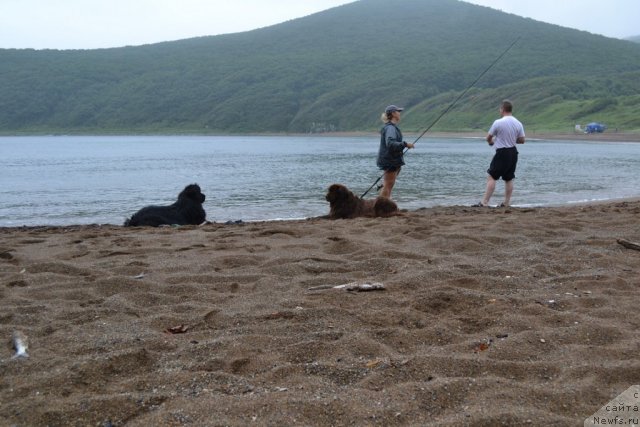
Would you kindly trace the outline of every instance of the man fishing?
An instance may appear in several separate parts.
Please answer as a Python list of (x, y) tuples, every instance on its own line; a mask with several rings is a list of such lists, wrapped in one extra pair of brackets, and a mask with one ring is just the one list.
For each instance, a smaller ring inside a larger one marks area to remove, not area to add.
[(497, 181), (501, 178), (505, 181), (505, 197), (503, 202), (499, 207), (509, 207), (514, 187), (514, 182), (515, 174), (518, 158), (518, 152), (515, 144), (525, 144), (525, 138), (524, 128), (521, 122), (512, 115), (513, 104), (508, 100), (504, 100), (500, 107), (501, 118), (494, 121), (485, 140), (496, 149), (495, 154), (487, 171), (488, 175), (486, 189), (483, 200), (474, 206), (479, 207), (484, 207), (488, 206), (496, 186)]

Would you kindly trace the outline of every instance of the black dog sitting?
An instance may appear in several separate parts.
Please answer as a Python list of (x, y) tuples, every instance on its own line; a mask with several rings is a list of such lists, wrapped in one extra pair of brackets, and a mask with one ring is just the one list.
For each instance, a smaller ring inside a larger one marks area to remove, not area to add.
[(206, 213), (202, 206), (205, 200), (205, 195), (201, 193), (200, 187), (196, 184), (190, 184), (179, 195), (177, 201), (171, 205), (167, 206), (148, 206), (141, 209), (130, 218), (125, 221), (124, 226), (151, 226), (156, 227), (162, 225), (199, 225), (206, 221)]

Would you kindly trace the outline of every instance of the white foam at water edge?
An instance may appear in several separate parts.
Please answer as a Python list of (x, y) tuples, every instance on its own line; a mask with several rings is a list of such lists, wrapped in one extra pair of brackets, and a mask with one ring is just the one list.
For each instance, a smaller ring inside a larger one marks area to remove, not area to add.
[(590, 199), (585, 199), (573, 201), (567, 201), (566, 204), (580, 204), (596, 202), (602, 202), (614, 200), (616, 199), (608, 198), (592, 198)]

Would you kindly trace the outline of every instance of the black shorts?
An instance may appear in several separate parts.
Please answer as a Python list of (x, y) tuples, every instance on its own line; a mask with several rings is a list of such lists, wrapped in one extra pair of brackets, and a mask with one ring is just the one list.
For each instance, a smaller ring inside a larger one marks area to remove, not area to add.
[(514, 179), (518, 157), (518, 152), (515, 146), (510, 148), (505, 148), (497, 149), (493, 159), (487, 172), (493, 179), (497, 180), (501, 178), (505, 181), (510, 181)]

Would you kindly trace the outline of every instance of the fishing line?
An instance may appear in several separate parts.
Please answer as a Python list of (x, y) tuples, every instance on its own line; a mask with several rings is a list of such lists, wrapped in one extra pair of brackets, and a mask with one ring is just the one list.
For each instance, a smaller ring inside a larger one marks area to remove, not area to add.
[[(508, 48), (489, 65), (467, 88), (444, 110), (414, 141), (413, 144), (415, 144), (446, 114), (450, 111), (459, 100), (482, 78), (490, 69), (494, 67), (511, 48), (519, 41), (521, 37), (519, 37), (510, 44)], [(363, 198), (382, 178), (385, 174), (381, 174), (377, 179), (359, 198)], [(409, 149), (410, 148), (406, 148), (403, 152), (403, 156)]]

